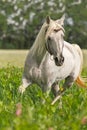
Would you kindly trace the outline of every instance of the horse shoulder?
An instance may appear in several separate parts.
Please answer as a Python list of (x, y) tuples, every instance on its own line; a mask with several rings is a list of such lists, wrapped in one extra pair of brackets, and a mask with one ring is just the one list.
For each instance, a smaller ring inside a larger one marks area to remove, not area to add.
[(41, 71), (42, 79), (44, 82), (45, 83), (53, 85), (52, 84), (55, 80), (56, 78), (55, 75), (56, 77), (55, 73), (56, 72), (57, 73), (56, 69), (58, 68), (55, 64), (53, 60), (52, 60), (50, 55), (47, 51), (41, 63), (40, 67)]

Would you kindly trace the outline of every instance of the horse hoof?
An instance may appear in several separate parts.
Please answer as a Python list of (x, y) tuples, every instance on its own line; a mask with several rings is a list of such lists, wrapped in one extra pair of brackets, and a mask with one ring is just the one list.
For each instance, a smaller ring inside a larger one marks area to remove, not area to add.
[(22, 84), (21, 86), (19, 86), (18, 92), (22, 94), (24, 93), (25, 89)]

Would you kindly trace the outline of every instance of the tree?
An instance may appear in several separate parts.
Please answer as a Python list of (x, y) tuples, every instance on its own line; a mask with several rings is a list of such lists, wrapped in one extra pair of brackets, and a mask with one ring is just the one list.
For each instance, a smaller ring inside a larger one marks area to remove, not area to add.
[(46, 16), (49, 15), (54, 19), (60, 18), (65, 12), (66, 16), (65, 25), (64, 27), (66, 31), (65, 34), (65, 39), (70, 42), (79, 44), (82, 48), (87, 48), (86, 40), (87, 36), (87, 6), (86, 8), (87, 3), (86, 0), (84, 0), (84, 2), (81, 0), (58, 0), (45, 0), (47, 1), (41, 0), (1, 0), (0, 3), (0, 48), (15, 48), (19, 49), (30, 48), (32, 45), (40, 28), (44, 21)]

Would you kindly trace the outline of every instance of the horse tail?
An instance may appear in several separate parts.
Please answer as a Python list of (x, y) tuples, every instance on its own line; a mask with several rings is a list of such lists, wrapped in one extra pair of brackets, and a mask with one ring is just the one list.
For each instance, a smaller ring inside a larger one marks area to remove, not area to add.
[(76, 82), (76, 84), (83, 88), (87, 88), (87, 87), (83, 79), (82, 80), (80, 76), (78, 76), (75, 82)]
[(77, 44), (73, 44), (73, 45), (76, 49), (77, 50), (79, 55), (80, 55), (81, 61), (80, 69), (79, 74), (79, 75), (76, 80), (76, 82), (75, 80), (76, 84), (78, 84), (80, 87), (87, 88), (86, 83), (85, 85), (84, 78), (83, 80), (80, 76), (82, 70), (83, 62), (83, 54), (81, 49)]

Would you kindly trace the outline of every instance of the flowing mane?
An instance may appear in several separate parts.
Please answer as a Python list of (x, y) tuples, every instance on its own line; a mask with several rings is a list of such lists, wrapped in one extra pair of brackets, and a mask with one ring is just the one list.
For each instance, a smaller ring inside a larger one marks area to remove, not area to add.
[[(47, 27), (46, 23), (44, 23), (41, 28), (39, 32), (33, 45), (31, 48), (29, 53), (33, 56), (34, 54), (36, 57), (41, 59), (44, 54), (46, 53), (45, 42), (45, 37), (44, 39), (45, 35), (46, 25)], [(35, 55), (35, 54), (36, 54), (37, 55)]]

